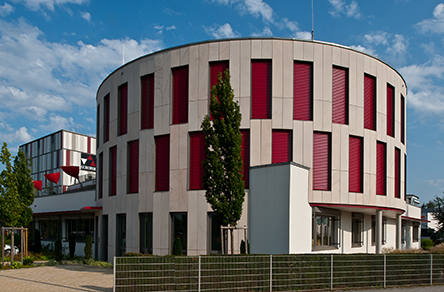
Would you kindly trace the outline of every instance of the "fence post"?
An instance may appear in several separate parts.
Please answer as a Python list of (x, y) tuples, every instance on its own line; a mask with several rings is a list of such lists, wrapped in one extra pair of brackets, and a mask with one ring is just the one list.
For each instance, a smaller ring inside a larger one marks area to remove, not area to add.
[(272, 254), (270, 254), (270, 287), (269, 291), (272, 292)]
[(330, 274), (331, 278), (331, 287), (330, 289), (332, 292), (333, 288), (333, 254), (331, 254), (331, 276)]
[(200, 292), (201, 290), (201, 255), (199, 255), (198, 260), (198, 291)]
[(113, 292), (115, 292), (116, 286), (116, 257), (114, 257), (113, 262)]
[(430, 254), (430, 284), (432, 287), (433, 283), (433, 254)]
[(386, 254), (384, 254), (384, 277), (383, 288), (386, 288)]

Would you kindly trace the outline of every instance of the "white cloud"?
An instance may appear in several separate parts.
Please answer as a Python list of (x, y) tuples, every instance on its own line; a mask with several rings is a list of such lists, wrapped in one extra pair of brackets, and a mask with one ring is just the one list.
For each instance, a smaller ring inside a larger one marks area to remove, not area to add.
[(360, 45), (351, 45), (350, 47), (356, 50), (364, 52), (373, 56), (376, 56), (377, 58), (377, 53), (376, 55), (375, 50), (364, 47)]
[[(8, 124), (4, 124), (0, 123), (0, 128), (4, 131), (0, 132), (0, 140), (3, 141), (7, 141), (8, 145), (8, 147), (13, 146), (10, 144), (24, 143), (32, 140), (33, 138), (28, 132), (27, 128), (25, 127), (20, 127), (19, 129), (15, 130)], [(9, 150), (12, 151), (11, 147)], [(8, 132), (10, 133), (6, 133), (6, 131)]]
[(438, 179), (434, 180), (425, 180), (424, 182), (429, 185), (437, 187), (441, 187), (444, 186), (444, 179)]
[(248, 13), (255, 17), (262, 16), (263, 19), (272, 22), (274, 21), (273, 16), (274, 13), (272, 8), (268, 4), (261, 0), (212, 0), (220, 5), (233, 6), (242, 13)]
[(166, 27), (166, 29), (167, 31), (176, 29), (177, 28), (173, 25), (169, 27)]
[(241, 35), (237, 32), (233, 30), (230, 24), (226, 23), (222, 25), (221, 26), (215, 25), (204, 29), (207, 33), (215, 38), (229, 38), (238, 37)]
[(0, 6), (0, 16), (7, 16), (14, 11), (14, 7), (9, 4), (5, 2), (3, 6)]
[(251, 35), (256, 37), (261, 36), (273, 36), (273, 34), (270, 28), (269, 27), (265, 27), (263, 31), (259, 33), (252, 33)]
[(123, 45), (125, 48), (125, 60), (130, 60), (162, 48), (161, 41), (145, 39), (138, 42), (132, 39), (117, 40), (103, 39), (97, 44), (87, 44), (80, 41), (74, 45), (63, 43), (54, 43), (46, 41), (42, 38), (42, 32), (22, 18), (13, 23), (5, 21), (0, 19), (0, 79), (0, 116), (6, 115), (6, 111), (9, 118), (15, 118), (38, 121), (42, 123), (57, 116), (54, 112), (64, 112), (75, 111), (83, 107), (88, 109), (95, 106), (95, 95), (100, 82), (112, 71), (122, 64)]
[(428, 19), (426, 19), (416, 24), (416, 27), (423, 33), (431, 32), (432, 33), (444, 33), (444, 4), (440, 2), (434, 9), (433, 14), (434, 18)]
[(407, 54), (407, 49), (409, 45), (409, 41), (404, 35), (398, 34), (392, 34), (382, 31), (378, 31), (376, 32), (372, 32), (364, 36), (364, 44), (353, 47), (357, 49), (376, 56), (375, 52), (377, 51), (381, 52), (381, 51), (385, 52), (380, 57), (385, 60), (395, 65), (401, 65), (405, 63)]
[(303, 31), (298, 31), (300, 32), (296, 32), (296, 38), (303, 39), (311, 39), (312, 37), (312, 36), (311, 32)]
[(361, 16), (360, 9), (357, 2), (353, 0), (350, 4), (346, 4), (345, 1), (341, 0), (328, 0), (333, 7), (332, 8), (328, 13), (334, 17), (339, 17), (342, 15), (344, 15), (351, 18), (359, 19)]
[(49, 10), (54, 11), (54, 7), (57, 5), (72, 4), (76, 4), (80, 5), (89, 2), (89, 0), (16, 0), (16, 2), (21, 2), (25, 4), (28, 8), (35, 11), (45, 7)]
[(91, 21), (91, 14), (88, 12), (81, 12), (81, 17), (89, 22)]
[(364, 37), (365, 41), (370, 44), (377, 45), (387, 45), (388, 43), (388, 34), (387, 32), (379, 31), (378, 32), (367, 34)]

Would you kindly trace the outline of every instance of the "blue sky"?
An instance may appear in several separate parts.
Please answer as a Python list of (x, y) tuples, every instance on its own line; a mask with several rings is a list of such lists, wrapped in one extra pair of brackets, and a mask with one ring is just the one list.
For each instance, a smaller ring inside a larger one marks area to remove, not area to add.
[[(0, 141), (7, 142), (11, 151), (15, 152), (19, 145), (58, 130), (65, 129), (95, 136), (96, 103), (95, 94), (100, 82), (121, 64), (137, 57), (157, 50), (187, 43), (217, 38), (263, 36), (310, 38), (311, 28), (311, 1), (229, 0), (120, 1), (66, 0), (0, 0)], [(438, 1), (392, 0), (357, 1), (353, 0), (314, 0), (314, 19), (315, 39), (350, 46), (376, 56), (393, 66), (405, 77), (408, 86), (407, 113), (408, 192), (418, 195), (423, 203), (444, 192), (444, 4)]]

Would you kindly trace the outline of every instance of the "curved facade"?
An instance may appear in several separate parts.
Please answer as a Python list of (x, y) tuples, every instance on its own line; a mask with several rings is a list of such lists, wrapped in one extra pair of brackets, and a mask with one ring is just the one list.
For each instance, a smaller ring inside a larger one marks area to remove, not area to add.
[[(117, 69), (104, 80), (97, 93), (98, 116), (97, 121), (97, 154), (98, 160), (97, 203), (103, 206), (103, 250), (108, 257), (126, 252), (148, 252), (156, 254), (170, 254), (173, 238), (181, 238), (184, 252), (190, 255), (217, 252), (220, 248), (220, 232), (217, 218), (206, 201), (202, 187), (200, 162), (203, 158), (203, 138), (200, 125), (209, 108), (209, 91), (219, 71), (229, 68), (235, 97), (239, 102), (242, 115), (243, 151), (246, 197), (243, 216), (238, 226), (247, 226), (252, 252), (377, 252), (383, 245), (401, 248), (415, 245), (415, 224), (405, 220), (407, 208), (405, 197), (406, 133), (406, 83), (397, 71), (379, 59), (347, 47), (324, 42), (273, 38), (249, 38), (209, 41), (172, 48), (141, 57)], [(287, 244), (267, 248), (266, 239), (276, 228), (266, 223), (278, 217), (271, 211), (270, 200), (274, 195), (287, 211), (276, 220)], [(288, 168), (286, 178), (278, 184), (270, 178), (280, 171), (279, 167)], [(244, 229), (235, 231), (237, 241), (244, 238)], [(296, 238), (306, 238), (304, 244), (296, 243)], [(263, 191), (274, 184), (269, 193)], [(305, 227), (295, 227), (298, 222)], [(412, 240), (406, 240), (410, 233)]]

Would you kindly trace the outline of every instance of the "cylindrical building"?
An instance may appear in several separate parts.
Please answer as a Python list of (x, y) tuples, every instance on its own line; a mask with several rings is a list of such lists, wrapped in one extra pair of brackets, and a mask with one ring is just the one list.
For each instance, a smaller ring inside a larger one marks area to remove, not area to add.
[(400, 74), (388, 64), (368, 54), (335, 44), (316, 41), (276, 38), (242, 38), (209, 41), (184, 45), (145, 55), (118, 68), (103, 81), (97, 93), (97, 143), (98, 147), (97, 204), (103, 206), (101, 222), (101, 247), (102, 259), (129, 252), (145, 252), (162, 255), (171, 253), (173, 240), (180, 237), (184, 253), (190, 255), (216, 253), (221, 251), (220, 221), (206, 201), (202, 184), (202, 161), (205, 157), (204, 140), (200, 125), (209, 108), (210, 87), (216, 80), (217, 74), (226, 68), (230, 69), (232, 87), (242, 113), (243, 153), (246, 196), (243, 215), (235, 234), (235, 250), (239, 250), (239, 242), (248, 234), (252, 252), (271, 253), (344, 252), (378, 252), (383, 246), (399, 248), (417, 246), (419, 226), (406, 219), (417, 215), (402, 216), (408, 210), (405, 199), (406, 157), (406, 83)]

